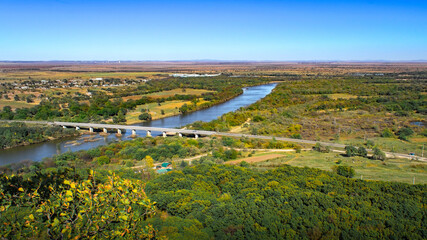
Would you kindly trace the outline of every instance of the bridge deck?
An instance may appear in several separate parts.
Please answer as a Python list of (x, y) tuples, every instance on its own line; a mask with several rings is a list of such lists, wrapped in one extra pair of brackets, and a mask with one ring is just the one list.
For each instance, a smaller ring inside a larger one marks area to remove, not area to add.
[[(186, 134), (195, 134), (205, 136), (216, 135), (220, 136), (239, 137), (243, 137), (259, 139), (272, 140), (273, 138), (277, 140), (284, 141), (300, 143), (309, 144), (314, 144), (319, 143), (325, 146), (340, 148), (345, 148), (346, 145), (335, 143), (314, 141), (310, 140), (296, 139), (290, 138), (278, 137), (255, 135), (251, 135), (235, 133), (230, 133), (210, 131), (167, 128), (150, 127), (130, 125), (99, 124), (91, 123), (82, 123), (64, 122), (32, 121), (7, 120), (0, 120), (2, 122), (20, 122), (32, 124), (42, 124), (64, 126), (74, 127), (95, 128), (117, 129), (138, 130), (146, 131), (165, 132), (172, 132)], [(414, 156), (406, 154), (398, 153), (385, 152), (388, 157), (395, 157), (411, 159), (416, 158), (421, 161), (427, 161), (427, 157)], [(371, 149), (367, 149), (368, 151), (372, 151)]]

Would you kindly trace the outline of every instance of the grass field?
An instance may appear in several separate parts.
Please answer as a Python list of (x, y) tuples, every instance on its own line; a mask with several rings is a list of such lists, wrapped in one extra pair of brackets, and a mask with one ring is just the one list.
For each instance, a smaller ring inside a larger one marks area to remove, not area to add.
[(147, 96), (153, 98), (163, 98), (176, 95), (176, 94), (183, 95), (195, 95), (199, 96), (203, 94), (203, 93), (214, 92), (214, 91), (205, 90), (201, 89), (185, 89), (184, 92), (182, 88), (178, 88), (180, 89), (175, 89), (167, 91), (158, 92), (149, 94), (141, 95), (137, 95), (124, 97), (122, 98), (125, 102), (126, 101), (130, 99), (134, 100), (139, 99), (144, 96)]
[[(340, 165), (352, 166), (356, 172), (355, 178), (367, 180), (396, 181), (394, 182), (412, 183), (414, 176), (416, 183), (427, 184), (427, 163), (424, 162), (412, 161), (405, 159), (389, 159), (384, 162), (358, 157), (353, 157), (349, 158), (337, 153), (321, 153), (313, 151), (301, 152), (303, 153), (297, 153), (293, 152), (289, 153), (279, 153), (284, 156), (272, 159), (270, 158), (265, 161), (254, 163), (255, 168), (262, 170), (267, 170), (285, 164), (301, 167), (309, 167), (316, 168), (328, 171), (331, 171), (332, 167)], [(272, 156), (278, 153), (270, 153), (268, 154), (263, 153), (264, 158), (268, 158), (269, 154)]]
[[(379, 147), (381, 150), (391, 152), (404, 153), (409, 154), (407, 153), (414, 152), (416, 156), (421, 156), (422, 152), (422, 148), (423, 144), (427, 145), (427, 137), (422, 137), (421, 136), (414, 138), (410, 138), (410, 142), (397, 139), (398, 138), (384, 138), (380, 137), (372, 138), (367, 138), (374, 142), (375, 146)], [(361, 146), (365, 143), (364, 139), (351, 139), (347, 140), (343, 140), (338, 142), (345, 144), (351, 144)], [(426, 154), (427, 149), (425, 149)]]
[(271, 159), (277, 158), (279, 157), (283, 157), (283, 154), (277, 153), (269, 153), (267, 154), (266, 154), (250, 157), (225, 162), (224, 164), (229, 164), (233, 165), (238, 164), (243, 161), (247, 162), (248, 163), (253, 163), (265, 161)]
[[(128, 124), (132, 124), (137, 123), (142, 121), (138, 119), (138, 116), (142, 113), (141, 111), (142, 109), (146, 109), (148, 108), (153, 120), (181, 114), (180, 113), (179, 108), (185, 104), (189, 105), (194, 104), (190, 101), (176, 100), (173, 101), (169, 101), (162, 103), (159, 107), (158, 103), (152, 103), (141, 105), (140, 105), (134, 110), (126, 114), (127, 125)], [(201, 99), (199, 99), (198, 105), (208, 102)], [(163, 109), (164, 111), (164, 115), (160, 114)]]
[(13, 109), (20, 108), (29, 108), (34, 106), (38, 104), (37, 102), (32, 103), (28, 103), (24, 101), (20, 101), (8, 100), (0, 99), (0, 109), (2, 109), (4, 108), (2, 107), (9, 106)]

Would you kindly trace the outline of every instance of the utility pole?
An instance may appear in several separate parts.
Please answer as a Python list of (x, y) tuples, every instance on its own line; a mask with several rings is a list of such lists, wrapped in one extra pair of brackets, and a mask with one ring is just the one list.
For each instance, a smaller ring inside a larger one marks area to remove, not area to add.
[(422, 156), (423, 158), (424, 150), (424, 145), (426, 144), (423, 144), (422, 151)]

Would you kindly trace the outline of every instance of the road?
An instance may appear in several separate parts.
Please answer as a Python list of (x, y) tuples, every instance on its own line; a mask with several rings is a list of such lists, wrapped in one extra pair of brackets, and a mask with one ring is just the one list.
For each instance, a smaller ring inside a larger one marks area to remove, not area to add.
[[(168, 132), (172, 132), (182, 134), (191, 134), (197, 137), (198, 135), (205, 136), (224, 136), (242, 138), (248, 138), (270, 140), (275, 139), (279, 141), (283, 141), (299, 143), (308, 144), (314, 145), (318, 143), (324, 146), (328, 146), (336, 148), (345, 148), (346, 145), (342, 144), (309, 140), (299, 139), (280, 137), (244, 134), (236, 133), (218, 132), (212, 131), (194, 130), (184, 129), (166, 128), (150, 127), (130, 125), (99, 124), (91, 123), (58, 122), (56, 121), (52, 122), (42, 121), (31, 121), (9, 120), (0, 120), (0, 121), (5, 122), (20, 122), (32, 124), (36, 124), (55, 125), (67, 127), (91, 128), (112, 129), (120, 129), (135, 130), (150, 131), (161, 132), (165, 133)], [(427, 162), (427, 158), (423, 157), (400, 153), (385, 152), (387, 157), (391, 157), (411, 159), (416, 159), (420, 161)], [(371, 148), (366, 150), (369, 152), (372, 152)]]

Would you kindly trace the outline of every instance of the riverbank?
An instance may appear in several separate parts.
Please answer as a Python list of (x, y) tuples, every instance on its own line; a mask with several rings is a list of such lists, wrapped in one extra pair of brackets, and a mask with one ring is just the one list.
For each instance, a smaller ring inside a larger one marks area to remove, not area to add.
[[(266, 84), (252, 87), (246, 87), (244, 93), (230, 100), (206, 109), (200, 110), (183, 115), (173, 116), (147, 122), (140, 123), (137, 125), (163, 128), (179, 128), (197, 121), (201, 121), (208, 122), (216, 119), (226, 113), (231, 112), (254, 103), (268, 95), (276, 86), (276, 84)], [(50, 141), (44, 143), (21, 147), (0, 151), (0, 165), (15, 163), (25, 160), (40, 161), (44, 158), (69, 151), (74, 152), (82, 150), (87, 150), (118, 141), (130, 139), (132, 133), (129, 131), (125, 132), (122, 132), (122, 136), (117, 138), (115, 134), (110, 134), (106, 136), (100, 137), (100, 140), (95, 142), (85, 142), (78, 137), (77, 139), (73, 139)], [(65, 143), (73, 140), (77, 140), (84, 143), (70, 146)], [(137, 131), (137, 136), (145, 136), (146, 131)], [(161, 133), (152, 132), (153, 136)]]
[(82, 133), (71, 129), (66, 130), (58, 126), (49, 126), (39, 125), (20, 123), (4, 123), (0, 123), (0, 134), (3, 138), (0, 138), (0, 150), (4, 150), (41, 143), (65, 138), (76, 137)]
[[(158, 105), (158, 103), (152, 103), (141, 105), (134, 111), (126, 115), (126, 124), (130, 125), (137, 124), (143, 124), (151, 121), (148, 121), (142, 121), (137, 118), (142, 113), (141, 110), (144, 109), (150, 109), (150, 113), (153, 121), (175, 116), (184, 115), (178, 109), (185, 104), (189, 105), (195, 103), (190, 101), (181, 101), (177, 100), (175, 101), (169, 101)], [(278, 85), (281, 81), (270, 81), (272, 82), (251, 85), (242, 88), (242, 91), (237, 94), (227, 97), (215, 102), (211, 102), (203, 100), (203, 98), (199, 98), (197, 102), (197, 107), (194, 109), (188, 109), (186, 114), (188, 114), (207, 109), (224, 103), (242, 95), (247, 88), (272, 84)], [(164, 114), (162, 114), (162, 109), (163, 111)]]

